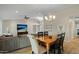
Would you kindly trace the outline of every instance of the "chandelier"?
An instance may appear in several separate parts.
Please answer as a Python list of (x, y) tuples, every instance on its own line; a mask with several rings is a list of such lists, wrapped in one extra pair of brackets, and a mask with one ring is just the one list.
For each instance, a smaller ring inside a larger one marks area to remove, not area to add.
[(56, 16), (54, 15), (51, 15), (43, 17), (46, 19), (44, 20), (49, 20), (49, 21), (56, 18)]

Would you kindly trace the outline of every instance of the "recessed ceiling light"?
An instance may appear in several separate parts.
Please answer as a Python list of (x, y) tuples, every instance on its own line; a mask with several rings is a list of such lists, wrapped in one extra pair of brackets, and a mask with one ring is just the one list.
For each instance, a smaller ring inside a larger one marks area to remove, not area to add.
[(16, 13), (19, 13), (19, 11), (16, 11)]

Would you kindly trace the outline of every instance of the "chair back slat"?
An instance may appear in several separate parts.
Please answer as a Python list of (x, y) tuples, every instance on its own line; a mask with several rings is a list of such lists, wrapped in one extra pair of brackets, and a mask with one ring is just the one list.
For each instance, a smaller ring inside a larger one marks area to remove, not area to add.
[(43, 36), (43, 32), (38, 32), (38, 37)]
[(48, 37), (48, 31), (45, 31), (44, 33), (44, 37), (46, 34)]

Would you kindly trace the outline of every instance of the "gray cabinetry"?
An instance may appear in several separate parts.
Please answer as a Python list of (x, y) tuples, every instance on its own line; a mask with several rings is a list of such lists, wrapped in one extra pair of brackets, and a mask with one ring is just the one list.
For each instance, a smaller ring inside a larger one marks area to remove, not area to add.
[(8, 38), (4, 38), (0, 40), (0, 52), (6, 52), (14, 50), (21, 48), (27, 47), (30, 46), (30, 42), (28, 37), (26, 36), (22, 36), (20, 37), (16, 37)]

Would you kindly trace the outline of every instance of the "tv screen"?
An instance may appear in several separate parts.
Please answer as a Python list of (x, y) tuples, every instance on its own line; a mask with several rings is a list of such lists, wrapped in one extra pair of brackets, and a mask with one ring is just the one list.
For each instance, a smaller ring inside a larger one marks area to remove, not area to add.
[(27, 24), (17, 24), (17, 31), (20, 32), (26, 32), (27, 30)]

